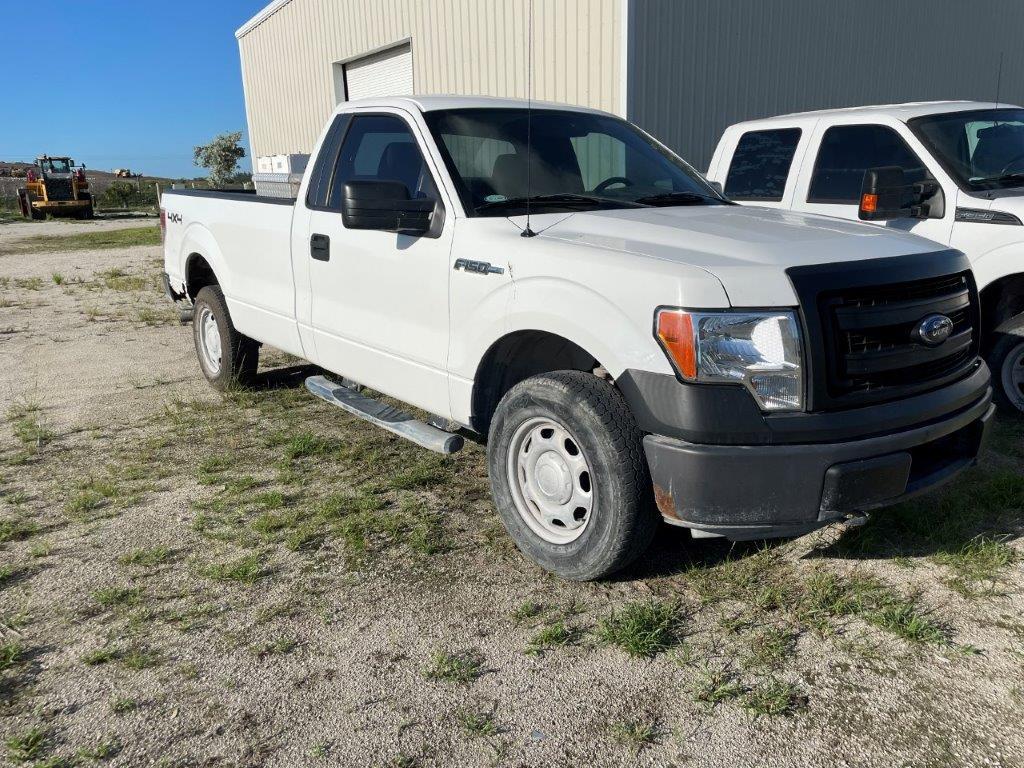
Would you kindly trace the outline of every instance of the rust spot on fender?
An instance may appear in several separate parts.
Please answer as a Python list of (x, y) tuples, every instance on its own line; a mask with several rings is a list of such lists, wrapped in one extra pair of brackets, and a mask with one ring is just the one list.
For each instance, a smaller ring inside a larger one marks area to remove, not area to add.
[(671, 491), (655, 484), (654, 490), (656, 505), (663, 516), (679, 519), (676, 509), (674, 498)]

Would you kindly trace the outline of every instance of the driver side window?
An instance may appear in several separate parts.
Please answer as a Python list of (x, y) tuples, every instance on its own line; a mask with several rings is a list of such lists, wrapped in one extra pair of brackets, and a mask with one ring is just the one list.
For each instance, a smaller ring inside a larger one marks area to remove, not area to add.
[(345, 137), (336, 161), (328, 203), (328, 207), (334, 210), (341, 210), (341, 200), (345, 184), (352, 180), (397, 181), (405, 185), (411, 199), (438, 199), (437, 189), (415, 138), (403, 120), (393, 115), (355, 115)]
[(871, 167), (897, 166), (903, 169), (907, 184), (933, 179), (923, 163), (898, 134), (887, 126), (862, 124), (830, 127), (823, 136), (814, 167), (807, 198), (808, 203), (858, 204), (865, 171)]

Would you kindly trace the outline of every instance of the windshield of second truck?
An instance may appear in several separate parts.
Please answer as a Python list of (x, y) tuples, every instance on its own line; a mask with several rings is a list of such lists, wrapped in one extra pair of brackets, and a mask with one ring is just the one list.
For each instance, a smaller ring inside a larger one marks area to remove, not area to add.
[(920, 117), (910, 121), (910, 126), (962, 188), (968, 191), (980, 191), (1024, 186), (1024, 110), (1011, 108), (966, 111)]

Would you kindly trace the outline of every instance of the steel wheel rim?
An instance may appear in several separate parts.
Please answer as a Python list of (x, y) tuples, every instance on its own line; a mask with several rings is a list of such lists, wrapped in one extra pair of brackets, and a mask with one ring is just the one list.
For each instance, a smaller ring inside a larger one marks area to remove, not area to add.
[(1004, 390), (1018, 409), (1024, 411), (1024, 342), (1020, 342), (1005, 358), (1002, 366), (1001, 377)]
[(215, 376), (220, 372), (222, 352), (221, 341), (217, 321), (212, 311), (207, 307), (202, 307), (198, 321), (200, 345), (205, 364), (210, 373)]
[(573, 542), (583, 534), (591, 519), (595, 501), (592, 471), (581, 444), (565, 427), (547, 417), (533, 417), (517, 427), (511, 441), (506, 466), (507, 479), (516, 508), (523, 520), (534, 533), (548, 543), (564, 545)]

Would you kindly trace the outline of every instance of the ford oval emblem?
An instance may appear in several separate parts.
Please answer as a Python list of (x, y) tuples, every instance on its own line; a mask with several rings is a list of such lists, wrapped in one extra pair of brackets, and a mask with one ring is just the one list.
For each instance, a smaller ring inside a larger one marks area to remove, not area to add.
[(916, 325), (911, 334), (913, 338), (922, 344), (929, 347), (935, 347), (945, 342), (953, 332), (953, 322), (948, 316), (940, 314), (932, 314), (924, 318)]

